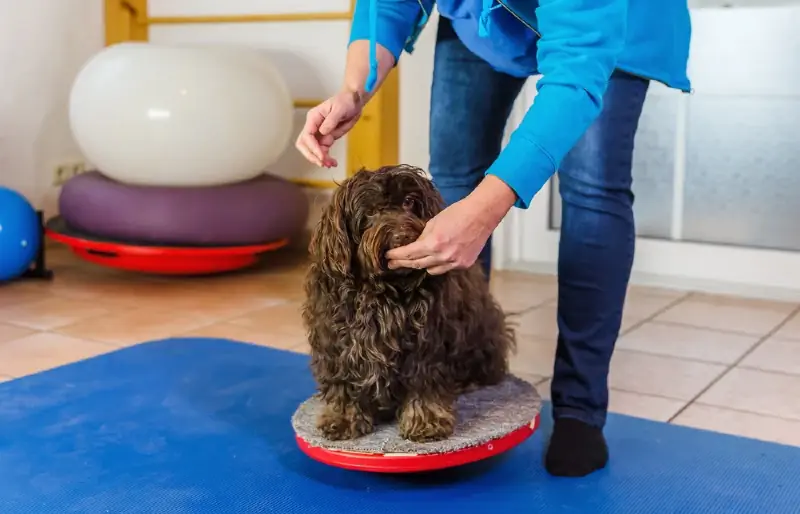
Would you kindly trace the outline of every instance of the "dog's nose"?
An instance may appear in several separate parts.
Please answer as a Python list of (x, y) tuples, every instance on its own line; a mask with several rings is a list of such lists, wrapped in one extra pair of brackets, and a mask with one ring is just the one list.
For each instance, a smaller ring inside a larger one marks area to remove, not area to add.
[(401, 232), (396, 232), (391, 235), (390, 241), (390, 245), (393, 249), (404, 245), (407, 239), (406, 235)]

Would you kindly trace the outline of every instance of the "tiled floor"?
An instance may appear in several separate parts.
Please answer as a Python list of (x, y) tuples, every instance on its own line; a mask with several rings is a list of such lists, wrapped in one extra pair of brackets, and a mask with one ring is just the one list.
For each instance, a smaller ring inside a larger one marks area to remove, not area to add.
[[(632, 287), (626, 305), (623, 330), (611, 368), (611, 411), (800, 446), (800, 305), (730, 298), (646, 288)], [(145, 341), (173, 336), (222, 337), (297, 351), (307, 350), (298, 310), (302, 294), (303, 259), (295, 254), (275, 254), (260, 269), (231, 276), (198, 279), (146, 277), (118, 272), (84, 264), (59, 247), (48, 254), (57, 278), (52, 282), (24, 281), (0, 287), (0, 382)], [(538, 383), (540, 392), (547, 397), (555, 347), (555, 278), (507, 272), (493, 277), (492, 289), (504, 308), (517, 320), (520, 350), (513, 360), (513, 371)]]

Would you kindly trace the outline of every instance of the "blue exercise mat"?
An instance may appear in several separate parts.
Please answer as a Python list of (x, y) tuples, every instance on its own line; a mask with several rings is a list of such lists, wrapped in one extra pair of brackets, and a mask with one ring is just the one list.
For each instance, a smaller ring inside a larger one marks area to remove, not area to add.
[(314, 392), (307, 356), (229, 341), (209, 339), (176, 339), (137, 346), (0, 385), (0, 514), (135, 513), (159, 514), (338, 513), (402, 514), (437, 512), (477, 513), (572, 512), (582, 514), (611, 513), (800, 513), (800, 449), (620, 416), (611, 415), (607, 430), (612, 459), (607, 469), (582, 479), (556, 479), (542, 471), (542, 452), (551, 423), (545, 418), (540, 433), (506, 455), (469, 466), (425, 475), (374, 475), (336, 469), (310, 460), (296, 448), (289, 419), (297, 406)]

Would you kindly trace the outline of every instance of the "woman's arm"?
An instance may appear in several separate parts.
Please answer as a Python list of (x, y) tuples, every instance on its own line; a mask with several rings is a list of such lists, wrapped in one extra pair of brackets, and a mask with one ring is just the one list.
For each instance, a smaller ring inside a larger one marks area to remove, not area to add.
[[(358, 92), (366, 102), (379, 87), (389, 73), (399, 60), (401, 54), (404, 49), (410, 51), (411, 45), (426, 21), (433, 6), (434, 0), (394, 0), (356, 0), (352, 23), (345, 75), (345, 89)], [(370, 45), (373, 41), (376, 45), (377, 71), (376, 83), (368, 94), (365, 85), (370, 73)], [(376, 9), (378, 13), (372, 13), (370, 9)], [(371, 21), (372, 14), (376, 14), (375, 18)]]
[(627, 0), (540, 0), (540, 5), (536, 12), (539, 31), (542, 35), (537, 54), (541, 78), (537, 84), (537, 97), (500, 155), (486, 173), (501, 180), (516, 193), (518, 207), (527, 208), (535, 195), (556, 171), (560, 162), (583, 135), (602, 110), (602, 99), (608, 83), (626, 39)]
[(378, 72), (377, 81), (374, 88), (368, 93), (365, 87), (367, 79), (370, 73), (369, 42), (365, 40), (357, 40), (350, 44), (347, 51), (346, 63), (343, 88), (348, 92), (357, 93), (362, 105), (366, 104), (369, 100), (378, 90), (395, 65), (395, 58), (390, 51), (381, 45), (377, 45)]

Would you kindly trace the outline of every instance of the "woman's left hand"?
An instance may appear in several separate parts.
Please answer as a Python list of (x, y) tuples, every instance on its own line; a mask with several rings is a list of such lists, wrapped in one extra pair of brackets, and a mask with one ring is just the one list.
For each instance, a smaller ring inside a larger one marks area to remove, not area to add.
[(388, 251), (386, 255), (390, 269), (404, 268), (425, 269), (432, 275), (439, 275), (454, 269), (466, 269), (473, 265), (494, 230), (514, 203), (516, 196), (510, 188), (493, 176), (488, 176), (472, 194), (448, 207), (428, 222), (422, 234), (414, 243)]

